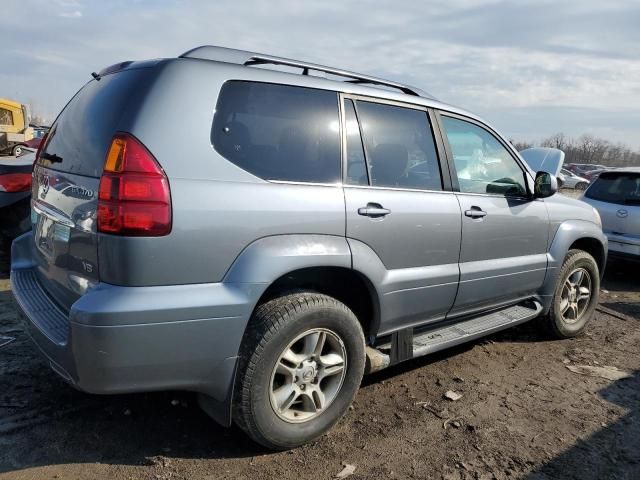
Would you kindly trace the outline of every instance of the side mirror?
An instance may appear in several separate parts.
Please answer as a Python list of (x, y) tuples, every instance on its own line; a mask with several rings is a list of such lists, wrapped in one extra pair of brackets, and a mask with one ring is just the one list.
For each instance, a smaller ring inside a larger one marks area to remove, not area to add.
[(547, 172), (541, 171), (537, 172), (534, 185), (534, 198), (546, 198), (551, 196), (555, 194), (558, 190), (558, 182), (555, 176)]

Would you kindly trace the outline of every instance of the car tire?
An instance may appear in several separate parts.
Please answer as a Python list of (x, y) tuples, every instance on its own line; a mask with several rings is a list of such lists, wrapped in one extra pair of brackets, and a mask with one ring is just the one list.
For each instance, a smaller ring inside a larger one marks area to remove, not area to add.
[(572, 249), (568, 253), (558, 275), (556, 287), (551, 308), (545, 319), (550, 333), (555, 337), (564, 339), (574, 337), (582, 333), (591, 319), (598, 303), (600, 286), (600, 278), (598, 265), (593, 257), (588, 253), (582, 250)]
[[(341, 302), (329, 296), (312, 292), (297, 292), (275, 298), (259, 306), (253, 314), (243, 340), (234, 394), (233, 421), (254, 440), (269, 449), (282, 450), (298, 447), (321, 436), (333, 426), (347, 410), (356, 394), (363, 376), (365, 361), (365, 343), (362, 328), (353, 312)], [(340, 355), (342, 355), (342, 370), (340, 370)]]
[(588, 185), (586, 182), (580, 182), (576, 184), (575, 189), (578, 190), (582, 191), (586, 190), (586, 189)]
[(11, 150), (13, 156), (17, 157), (21, 156), (24, 150), (24, 146), (22, 145), (16, 145), (12, 148), (12, 152)]

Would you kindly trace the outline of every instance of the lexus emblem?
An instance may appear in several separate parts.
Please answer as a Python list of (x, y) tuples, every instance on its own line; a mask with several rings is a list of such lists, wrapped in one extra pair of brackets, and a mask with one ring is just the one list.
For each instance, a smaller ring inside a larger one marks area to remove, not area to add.
[(628, 211), (625, 209), (620, 209), (616, 211), (616, 216), (620, 218), (626, 218), (628, 215)]

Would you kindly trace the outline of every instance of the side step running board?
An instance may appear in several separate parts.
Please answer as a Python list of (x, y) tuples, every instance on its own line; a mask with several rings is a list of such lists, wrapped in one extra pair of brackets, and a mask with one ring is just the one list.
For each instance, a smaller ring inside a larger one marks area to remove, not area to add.
[[(371, 373), (385, 368), (391, 365), (402, 361), (432, 353), (470, 341), (528, 321), (538, 316), (542, 311), (542, 307), (537, 301), (530, 301), (525, 304), (520, 304), (489, 313), (484, 315), (417, 334), (408, 345), (399, 345), (398, 336), (392, 342), (375, 348), (367, 347), (366, 373)], [(393, 351), (397, 349), (403, 350), (400, 354)]]

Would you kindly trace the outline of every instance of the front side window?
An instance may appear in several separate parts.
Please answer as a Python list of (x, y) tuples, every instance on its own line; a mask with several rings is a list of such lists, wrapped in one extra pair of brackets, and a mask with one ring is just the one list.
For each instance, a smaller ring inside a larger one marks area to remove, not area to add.
[(13, 125), (13, 115), (11, 111), (3, 108), (0, 108), (0, 125)]
[(460, 191), (466, 193), (495, 194), (509, 196), (524, 196), (527, 192), (524, 173), (513, 157), (497, 138), (485, 129), (466, 121), (442, 115), (442, 124), (452, 153)]
[(282, 85), (242, 81), (229, 81), (222, 86), (212, 127), (211, 140), (217, 152), (241, 168), (263, 179), (319, 183), (334, 183), (340, 181), (340, 147), (338, 98), (336, 92)]
[(425, 111), (402, 107), (357, 100), (356, 106), (364, 140), (370, 175), (370, 184), (374, 186), (391, 187), (426, 190), (442, 190), (442, 183), (437, 153), (428, 116)]
[(593, 185), (589, 188), (585, 194), (586, 197), (596, 200), (624, 205), (640, 205), (640, 173), (612, 172), (603, 172), (597, 178)]

